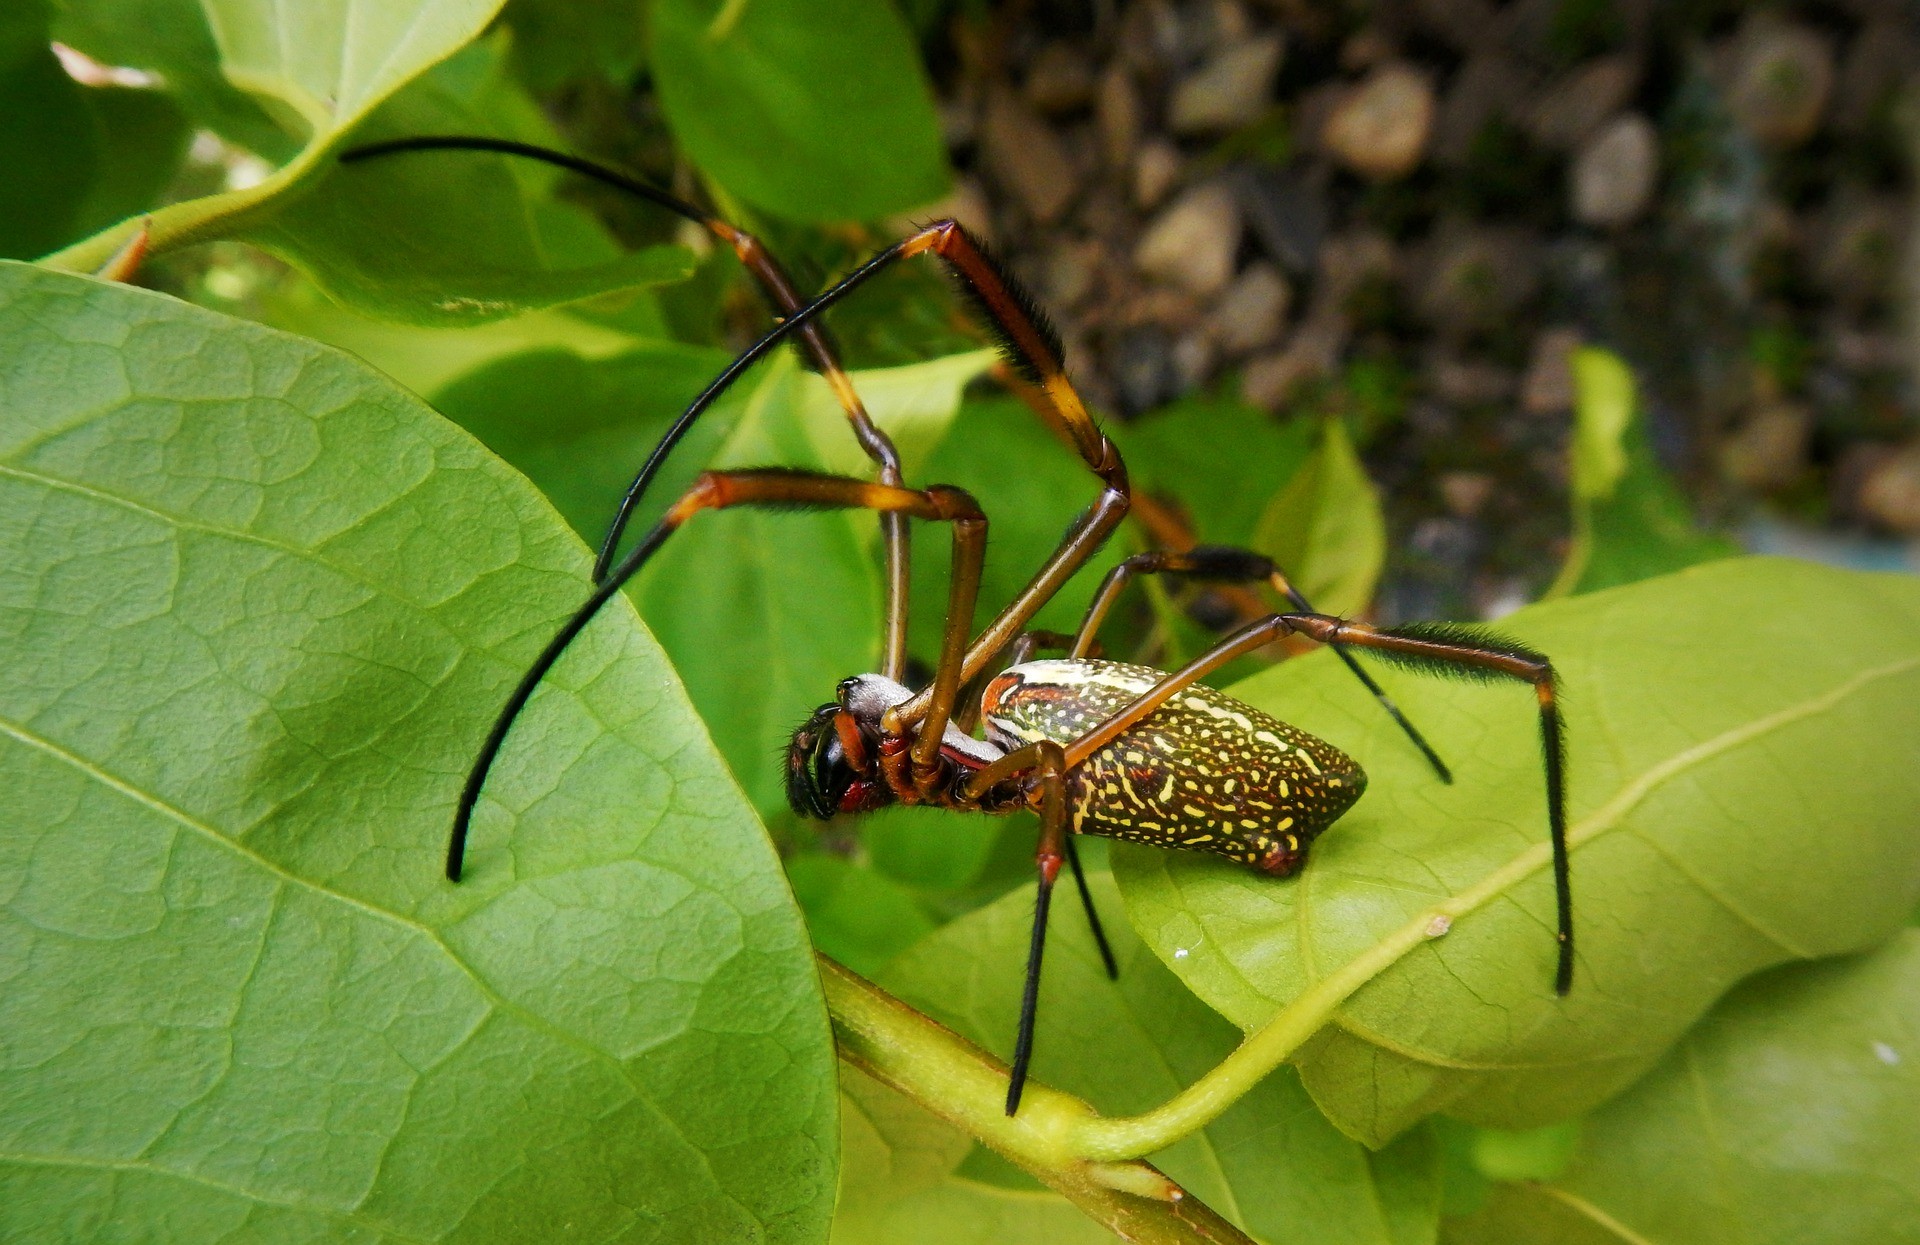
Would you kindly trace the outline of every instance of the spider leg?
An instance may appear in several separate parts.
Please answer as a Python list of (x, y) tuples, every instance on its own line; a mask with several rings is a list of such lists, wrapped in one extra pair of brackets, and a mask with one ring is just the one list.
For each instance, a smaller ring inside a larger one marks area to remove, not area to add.
[(575, 637), (677, 529), (698, 512), (736, 507), (867, 509), (953, 524), (953, 570), (946, 644), (936, 689), (944, 684), (949, 701), (957, 690), (958, 658), (966, 637), (966, 620), (971, 618), (988, 525), (973, 498), (962, 490), (944, 486), (915, 490), (821, 473), (776, 469), (704, 472), (572, 614), (529, 667), (497, 717), (464, 783), (449, 844), (446, 869), (449, 879), (459, 881), (472, 813), (489, 771), (516, 718), (541, 681)]
[[(1281, 569), (1267, 556), (1240, 548), (1200, 545), (1184, 551), (1152, 550), (1128, 557), (1109, 571), (1095, 594), (1074, 641), (1070, 657), (1087, 657), (1096, 635), (1115, 599), (1132, 579), (1142, 574), (1179, 574), (1199, 579), (1235, 583), (1266, 582), (1305, 615), (1316, 611)], [(1342, 641), (1330, 646), (1426, 759), (1443, 782), (1452, 783), (1452, 774), (1443, 760)]]
[[(1067, 767), (1070, 771), (1172, 697), (1222, 665), (1291, 633), (1329, 645), (1344, 644), (1376, 651), (1382, 659), (1423, 673), (1476, 680), (1511, 679), (1534, 686), (1538, 707), (1556, 898), (1558, 958), (1554, 988), (1563, 996), (1570, 989), (1573, 969), (1572, 903), (1565, 814), (1564, 743), (1558, 707), (1558, 679), (1548, 658), (1525, 646), (1472, 627), (1444, 624), (1413, 624), (1386, 630), (1317, 613), (1276, 614), (1246, 625), (1158, 683), (1083, 736), (1065, 745)], [(972, 781), (981, 788), (1003, 760), (980, 771)]]
[[(1088, 894), (1070, 840), (1065, 781), (1068, 766), (1060, 744), (1042, 740), (1007, 755), (975, 775), (968, 789), (982, 794), (1000, 782), (1019, 774), (1027, 789), (1029, 801), (1039, 805), (1041, 827), (1036, 850), (1037, 894), (1021, 1006), (1005, 1106), (1007, 1116), (1016, 1114), (1030, 1067), (1045, 939), (1052, 894), (1063, 859), (1071, 860), (1084, 897)], [(1096, 922), (1096, 938), (1110, 973), (1114, 971), (1111, 952)], [(1089, 898), (1087, 908), (1091, 920), (1093, 912)]]
[[(560, 168), (648, 201), (700, 226), (729, 246), (760, 288), (776, 315), (789, 316), (804, 304), (785, 270), (753, 235), (705, 212), (659, 187), (602, 164), (538, 146), (509, 140), (469, 136), (419, 136), (361, 146), (341, 155), (341, 164), (404, 153), (441, 150), (475, 151), (525, 158)], [(825, 325), (811, 322), (799, 331), (799, 342), (838, 399), (860, 446), (877, 467), (881, 484), (902, 485), (901, 461), (891, 439), (872, 420), (848, 377)], [(884, 512), (880, 517), (886, 566), (886, 617), (880, 672), (897, 681), (903, 677), (906, 663), (908, 583), (910, 576), (910, 540), (906, 515)], [(630, 489), (596, 558), (592, 579), (600, 583), (611, 570), (620, 537), (646, 486), (637, 480), (638, 489)], [(641, 476), (650, 481), (672, 444), (664, 440), (651, 454)]]

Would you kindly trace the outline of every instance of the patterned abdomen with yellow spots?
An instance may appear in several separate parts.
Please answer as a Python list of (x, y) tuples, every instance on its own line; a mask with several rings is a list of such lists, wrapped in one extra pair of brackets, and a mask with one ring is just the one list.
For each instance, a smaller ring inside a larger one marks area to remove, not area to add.
[[(1280, 877), (1298, 870), (1313, 839), (1350, 807), (1366, 787), (1365, 773), (1334, 746), (1215, 690), (1196, 684), (1183, 690), (1136, 726), (1107, 744), (1069, 774), (1068, 798), (1075, 832), (1220, 854)], [(1034, 661), (1009, 668), (990, 683), (983, 702), (989, 739), (1008, 750), (1043, 739), (1070, 744), (1165, 678), (1165, 672), (1136, 665), (1076, 659)]]

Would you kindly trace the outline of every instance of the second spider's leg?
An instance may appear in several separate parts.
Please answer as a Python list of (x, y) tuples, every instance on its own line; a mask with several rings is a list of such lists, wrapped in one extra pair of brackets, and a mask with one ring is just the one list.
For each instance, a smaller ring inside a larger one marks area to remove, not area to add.
[(957, 690), (958, 661), (976, 596), (987, 528), (986, 520), (971, 496), (961, 489), (942, 486), (913, 490), (822, 473), (777, 469), (704, 472), (565, 622), (527, 670), (495, 720), (473, 764), (460, 797), (446, 861), (447, 877), (458, 882), (472, 813), (493, 762), (519, 714), (547, 672), (589, 622), (678, 528), (701, 511), (736, 507), (864, 509), (953, 524), (951, 612), (937, 687), (944, 686), (948, 702)]
[[(756, 237), (654, 185), (613, 168), (569, 154), (511, 140), (472, 136), (419, 136), (371, 144), (344, 152), (341, 164), (413, 152), (453, 150), (482, 152), (529, 159), (568, 171), (653, 203), (703, 228), (730, 247), (778, 315), (790, 316), (805, 304), (787, 273)], [(875, 463), (881, 484), (902, 485), (900, 458), (890, 438), (872, 420), (848, 377), (825, 325), (815, 321), (799, 329), (799, 342), (836, 396), (863, 451)], [(880, 516), (886, 564), (886, 619), (880, 672), (897, 681), (904, 677), (906, 657), (907, 583), (910, 576), (910, 547), (907, 516), (885, 512)], [(592, 578), (598, 583), (610, 572), (620, 539), (633, 509), (676, 437), (656, 447), (634, 488), (624, 498), (597, 557)]]
[[(1302, 613), (1315, 613), (1311, 604), (1271, 559), (1254, 551), (1230, 547), (1201, 545), (1185, 551), (1153, 550), (1128, 557), (1109, 571), (1097, 591), (1082, 622), (1070, 656), (1086, 657), (1112, 604), (1132, 579), (1143, 574), (1176, 574), (1198, 579), (1232, 583), (1266, 583)], [(1453, 776), (1444, 761), (1343, 642), (1329, 646), (1418, 749), (1443, 781), (1451, 784)]]
[(1073, 874), (1086, 918), (1107, 975), (1110, 979), (1117, 980), (1119, 973), (1118, 966), (1095, 906), (1078, 853), (1075, 836), (1068, 834), (1064, 841), (1067, 859)]
[[(1178, 693), (1222, 665), (1291, 633), (1326, 644), (1346, 644), (1375, 651), (1384, 660), (1427, 674), (1474, 680), (1512, 679), (1533, 686), (1537, 698), (1556, 899), (1558, 956), (1554, 988), (1562, 995), (1570, 989), (1573, 969), (1572, 905), (1565, 811), (1564, 744), (1558, 706), (1558, 679), (1548, 658), (1529, 647), (1476, 628), (1446, 624), (1414, 624), (1391, 628), (1378, 628), (1329, 616), (1303, 613), (1273, 615), (1243, 627), (1154, 686), (1081, 737), (1065, 745), (1067, 769), (1072, 770)], [(1005, 762), (997, 762), (974, 777), (977, 786)]]

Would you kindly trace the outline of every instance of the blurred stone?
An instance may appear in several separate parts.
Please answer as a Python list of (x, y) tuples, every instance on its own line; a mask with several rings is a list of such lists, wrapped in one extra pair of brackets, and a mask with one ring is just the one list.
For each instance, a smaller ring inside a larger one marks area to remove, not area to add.
[(1143, 123), (1143, 105), (1130, 74), (1121, 65), (1109, 65), (1100, 78), (1096, 108), (1096, 120), (1104, 155), (1109, 167), (1126, 168), (1132, 163), (1135, 148), (1140, 142)]
[(1405, 63), (1391, 63), (1374, 70), (1337, 105), (1321, 133), (1322, 143), (1337, 160), (1360, 175), (1379, 181), (1393, 180), (1411, 172), (1419, 163), (1431, 131), (1435, 109), (1434, 92), (1425, 74)]
[(1514, 394), (1518, 381), (1513, 371), (1488, 362), (1464, 359), (1449, 353), (1439, 353), (1430, 360), (1427, 367), (1427, 377), (1432, 393), (1442, 400), (1462, 408), (1485, 407), (1505, 404)]
[(1211, 376), (1217, 356), (1217, 348), (1211, 336), (1203, 330), (1194, 330), (1181, 337), (1173, 346), (1172, 357), (1179, 384), (1175, 395), (1202, 386)]
[(1252, 17), (1238, 0), (1202, 0), (1198, 3), (1188, 3), (1179, 10), (1182, 50), (1190, 62), (1208, 58), (1246, 40), (1253, 35)]
[(968, 175), (957, 176), (949, 194), (942, 199), (892, 219), (888, 223), (890, 230), (897, 235), (905, 235), (931, 220), (952, 218), (989, 244), (996, 242), (991, 205), (985, 190), (977, 179)]
[(1219, 292), (1231, 280), (1241, 235), (1241, 221), (1231, 192), (1219, 182), (1209, 182), (1187, 191), (1161, 213), (1140, 240), (1134, 252), (1135, 267), (1149, 277), (1202, 296)]
[(1158, 407), (1178, 395), (1181, 389), (1181, 378), (1173, 354), (1173, 343), (1163, 329), (1144, 325), (1119, 335), (1108, 353), (1108, 370), (1114, 379), (1122, 407), (1129, 414), (1137, 414)]
[(1341, 69), (1350, 74), (1360, 73), (1395, 57), (1399, 51), (1394, 41), (1376, 25), (1363, 27), (1345, 40), (1340, 49), (1338, 62)]
[(1842, 191), (1837, 193), (1816, 227), (1810, 265), (1819, 284), (1844, 304), (1858, 305), (1892, 291), (1901, 251), (1901, 205), (1895, 200)]
[(943, 142), (950, 151), (958, 151), (972, 146), (977, 141), (980, 103), (977, 90), (972, 80), (963, 79), (952, 96), (939, 102), (938, 113)]
[(1420, 252), (1413, 276), (1413, 302), (1423, 319), (1446, 336), (1456, 336), (1475, 329), (1489, 327), (1519, 308), (1538, 288), (1540, 270), (1538, 241), (1530, 234), (1514, 227), (1473, 225), (1451, 218), (1440, 225)]
[(1833, 126), (1842, 133), (1857, 134), (1866, 130), (1891, 95), (1898, 91), (1909, 67), (1915, 64), (1917, 51), (1910, 19), (1883, 18), (1870, 22), (1852, 38), (1839, 68), (1830, 115)]
[(1728, 105), (1739, 123), (1760, 142), (1778, 147), (1795, 147), (1816, 133), (1834, 82), (1834, 55), (1829, 39), (1810, 27), (1785, 21), (1767, 11), (1754, 11), (1745, 19), (1736, 41)]
[(1398, 256), (1392, 242), (1384, 233), (1358, 228), (1329, 237), (1320, 250), (1314, 296), (1316, 307), (1341, 309), (1363, 285), (1374, 280), (1393, 281), (1399, 270)]
[(1502, 32), (1499, 10), (1492, 0), (1414, 0), (1407, 8), (1425, 29), (1461, 52), (1469, 54), (1487, 49), (1498, 41)]
[(1327, 229), (1328, 209), (1324, 194), (1299, 173), (1258, 165), (1240, 165), (1229, 172), (1226, 179), (1235, 194), (1247, 224), (1263, 251), (1295, 276), (1314, 273)]
[(1481, 512), (1493, 493), (1496, 483), (1493, 476), (1484, 472), (1454, 471), (1440, 474), (1437, 483), (1443, 503), (1451, 514), (1460, 518), (1473, 518)]
[(1041, 112), (1053, 116), (1063, 115), (1086, 107), (1093, 101), (1095, 88), (1094, 64), (1084, 50), (1069, 42), (1056, 39), (1044, 45), (1030, 63), (1023, 86), (1023, 93), (1028, 103)]
[(1793, 484), (1807, 465), (1807, 451), (1813, 423), (1811, 411), (1802, 404), (1782, 401), (1767, 404), (1754, 413), (1738, 428), (1720, 442), (1717, 457), (1722, 476), (1730, 481), (1755, 491), (1769, 491)]
[(1284, 40), (1278, 35), (1266, 35), (1228, 45), (1198, 70), (1177, 84), (1169, 105), (1168, 124), (1173, 133), (1184, 135), (1208, 134), (1234, 129), (1256, 120), (1271, 102), (1273, 82), (1283, 56)]
[(1097, 242), (1085, 240), (1066, 240), (1049, 247), (1039, 265), (1035, 280), (1043, 304), (1051, 308), (1070, 308), (1082, 302), (1093, 290), (1099, 273), (1106, 261), (1104, 251)]
[(1323, 315), (1308, 320), (1297, 328), (1280, 351), (1254, 360), (1247, 365), (1242, 382), (1242, 397), (1251, 404), (1272, 411), (1279, 411), (1289, 402), (1303, 382), (1331, 375), (1337, 369), (1340, 354), (1346, 343), (1348, 332), (1344, 319), (1336, 315)]
[(1519, 109), (1526, 92), (1520, 75), (1511, 57), (1495, 53), (1472, 56), (1455, 74), (1437, 111), (1432, 149), (1435, 160), (1445, 165), (1458, 165), (1466, 159), (1479, 135), (1492, 121), (1510, 119)]
[(1281, 338), (1292, 297), (1291, 287), (1276, 267), (1269, 263), (1258, 262), (1249, 266), (1229, 287), (1210, 317), (1211, 334), (1223, 353), (1230, 357), (1245, 355), (1275, 343)]
[(1177, 148), (1165, 140), (1155, 138), (1142, 143), (1136, 152), (1134, 165), (1133, 200), (1141, 209), (1151, 209), (1158, 206), (1177, 183), (1181, 173), (1183, 160)]
[(1627, 104), (1637, 87), (1639, 74), (1635, 62), (1625, 55), (1600, 57), (1579, 67), (1558, 82), (1539, 99), (1528, 116), (1527, 128), (1536, 141), (1549, 149), (1573, 152), (1609, 117)]
[(1606, 124), (1583, 145), (1575, 158), (1570, 178), (1572, 215), (1581, 223), (1600, 228), (1615, 228), (1630, 224), (1646, 210), (1652, 199), (1658, 168), (1658, 144), (1653, 125), (1638, 113), (1628, 113)]
[(1077, 189), (1068, 153), (1053, 130), (1017, 96), (1003, 87), (994, 87), (988, 92), (981, 131), (981, 146), (984, 163), (996, 182), (1019, 202), (1030, 217), (1043, 224), (1056, 220), (1071, 202)]
[(1860, 485), (1857, 501), (1858, 510), (1872, 522), (1903, 535), (1920, 535), (1920, 441), (1916, 441), (1883, 458), (1867, 471)]
[(1521, 382), (1520, 397), (1522, 409), (1533, 415), (1552, 415), (1572, 410), (1576, 395), (1571, 360), (1572, 353), (1584, 343), (1578, 329), (1563, 327), (1547, 328), (1535, 338), (1527, 370)]

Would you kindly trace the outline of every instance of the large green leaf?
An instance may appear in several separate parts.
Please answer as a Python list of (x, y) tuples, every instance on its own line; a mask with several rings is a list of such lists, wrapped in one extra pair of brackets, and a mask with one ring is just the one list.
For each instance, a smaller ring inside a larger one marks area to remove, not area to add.
[(657, 0), (650, 13), (650, 63), (664, 112), (678, 142), (693, 160), (733, 195), (779, 216), (810, 221), (873, 220), (927, 204), (947, 193), (948, 171), (931, 93), (912, 39), (891, 3), (849, 5), (826, 0)]
[(0, 258), (32, 258), (152, 204), (173, 177), (187, 148), (186, 120), (165, 94), (151, 90), (83, 87), (68, 76), (50, 49), (49, 19), (53, 16), (45, 0), (19, 0), (0, 13), (0, 113), (8, 122), (0, 131), (0, 167), (8, 171), (0, 183)]
[[(552, 196), (560, 175), (541, 164), (475, 152), (453, 151), (396, 155), (329, 169), (240, 235), (297, 264), (340, 302), (365, 313), (418, 324), (478, 324), (616, 289), (633, 289), (685, 279), (694, 269), (693, 255), (683, 247), (656, 246), (625, 254), (589, 214)], [(555, 148), (562, 142), (531, 100), (507, 75), (504, 40), (497, 38), (467, 47), (404, 88), (353, 131), (353, 145), (426, 134), (490, 134)]]
[[(155, 253), (215, 238), (247, 238), (302, 264), (332, 294), (374, 314), (429, 323), (485, 321), (611, 289), (683, 279), (691, 258), (678, 248), (654, 248), (623, 257), (585, 214), (551, 201), (552, 173), (470, 154), (399, 157), (342, 168), (334, 158), (349, 140), (441, 129), (503, 131), (545, 139), (550, 134), (529, 101), (502, 76), (497, 48), (482, 48), (408, 91), (406, 84), (474, 39), (502, 0), (425, 0), (370, 6), (347, 0), (205, 0), (220, 74), (245, 91), (303, 143), (297, 155), (256, 185), (177, 203), (104, 231), (47, 258), (50, 266), (94, 271), (141, 228)], [(86, 7), (82, 23), (110, 29), (118, 41), (136, 38)], [(200, 51), (174, 49), (191, 61)]]
[(1107, 431), (1125, 453), (1134, 485), (1177, 508), (1199, 542), (1251, 547), (1264, 512), (1312, 456), (1318, 427), (1308, 419), (1277, 421), (1262, 410), (1237, 401), (1193, 395), (1131, 423), (1111, 427)]
[(1499, 1186), (1480, 1214), (1450, 1226), (1448, 1239), (1463, 1242), (1499, 1241), (1522, 1245), (1822, 1245), (1920, 1241), (1920, 959), (1920, 931), (1909, 930), (1881, 949), (1865, 956), (1779, 968), (1740, 985), (1651, 1074), (1587, 1121), (1572, 1167), (1547, 1183)]
[(1634, 379), (1624, 360), (1608, 351), (1585, 347), (1574, 354), (1572, 364), (1576, 385), (1575, 431), (1570, 450), (1573, 536), (1566, 563), (1546, 594), (1549, 598), (1629, 583), (1739, 552), (1734, 543), (1702, 531), (1681, 491), (1659, 464), (1637, 411)]
[(1341, 419), (1327, 419), (1322, 426), (1320, 442), (1301, 469), (1281, 488), (1263, 513), (1253, 533), (1253, 547), (1273, 558), (1320, 611), (1345, 616), (1363, 611), (1371, 601), (1384, 563), (1386, 543), (1385, 522), (1379, 499)]
[[(764, 818), (788, 816), (781, 757), (795, 725), (818, 704), (832, 699), (839, 680), (875, 667), (880, 641), (881, 582), (870, 540), (874, 517), (846, 511), (796, 513), (746, 509), (701, 514), (666, 543), (637, 581), (642, 612), (666, 649), (723, 754)], [(821, 467), (797, 394), (807, 377), (785, 355), (761, 370), (745, 397), (737, 422), (710, 461), (702, 465), (721, 468), (762, 466)]]
[(842, 1186), (830, 1240), (836, 1245), (1109, 1245), (1115, 1238), (1062, 1197), (1029, 1180), (1022, 1188), (1018, 1171), (991, 1162), (992, 1156), (975, 1148), (966, 1134), (852, 1068), (845, 1068), (842, 1083)]
[[(831, 698), (839, 679), (875, 668), (879, 652), (881, 587), (872, 516), (853, 512), (798, 514), (744, 509), (698, 517), (668, 543), (639, 579), (638, 599), (722, 750), (765, 817), (785, 816), (784, 779), (777, 759), (794, 726), (811, 708)], [(441, 391), (439, 404), (542, 486), (583, 534), (599, 540), (626, 484), (669, 423), (725, 362), (724, 354), (662, 343), (594, 362), (549, 350), (500, 361)], [(870, 472), (824, 382), (784, 356), (752, 373), (688, 435), (657, 482), (639, 522), (663, 509), (700, 468), (774, 465)], [(984, 351), (914, 365), (852, 374), (872, 417), (906, 443), (951, 421), (963, 384), (991, 361)], [(950, 532), (940, 524), (914, 527), (915, 551), (943, 557)]]
[[(1391, 691), (1452, 764), (1458, 781), (1443, 787), (1336, 663), (1316, 654), (1237, 685), (1235, 694), (1334, 743), (1367, 765), (1372, 783), (1363, 800), (1320, 840), (1299, 877), (1278, 882), (1213, 858), (1119, 844), (1112, 856), (1136, 926), (1194, 990), (1244, 1029), (1260, 1026), (1314, 983), (1394, 937), (1410, 937), (1295, 1058), (1315, 1099), (1347, 1133), (1378, 1143), (1434, 1110), (1500, 1126), (1528, 1126), (1589, 1109), (1640, 1075), (1735, 981), (1776, 962), (1859, 950), (1889, 936), (1920, 899), (1920, 636), (1920, 579), (1857, 575), (1783, 560), (1717, 561), (1665, 578), (1521, 611), (1502, 626), (1555, 658), (1564, 686), (1578, 963), (1570, 996), (1553, 995), (1553, 907), (1533, 696), (1514, 684), (1466, 685), (1396, 675)], [(1472, 905), (1424, 939), (1436, 902), (1471, 894)]]
[(0, 781), (11, 807), (0, 827), (0, 1158), (9, 1238), (537, 1240), (715, 1240), (817, 1240), (832, 1202), (835, 1131), (832, 1048), (805, 934), (768, 842), (713, 752), (659, 649), (621, 601), (585, 632), (511, 736), (479, 810), (465, 885), (447, 884), (439, 868), (454, 797), (488, 723), (526, 663), (585, 593), (586, 553), (535, 491), (474, 442), (363, 365), (315, 344), (119, 285), (0, 265)]
[[(730, 360), (724, 352), (666, 342), (642, 344), (606, 359), (588, 359), (563, 348), (529, 350), (473, 370), (433, 395), (435, 407), (467, 429), (537, 484), (583, 538), (596, 545), (604, 536), (626, 487), (657, 441), (683, 409)], [(739, 415), (739, 403), (722, 405), (694, 426), (657, 485), (649, 515), (664, 509), (717, 451)]]
[(105, 64), (143, 69), (161, 75), (165, 88), (197, 123), (231, 141), (278, 162), (297, 154), (299, 142), (269, 117), (261, 104), (223, 76), (219, 49), (201, 0), (54, 0), (54, 37)]
[[(1423, 1131), (1375, 1154), (1339, 1134), (1313, 1106), (1294, 1073), (1283, 1070), (1261, 1084), (1207, 1128), (1152, 1158), (1157, 1165), (1195, 1195), (1263, 1240), (1333, 1245), (1350, 1242), (1430, 1242), (1438, 1214), (1437, 1155)], [(1239, 1033), (1193, 998), (1121, 921), (1108, 921), (1121, 971), (1118, 982), (1108, 980), (1068, 884), (1053, 915), (1038, 1018), (1034, 1076), (1115, 1112), (1140, 1111), (1156, 1105), (1218, 1062), (1237, 1044)], [(895, 994), (1004, 1058), (1011, 1051), (1034, 901), (1028, 887), (939, 929), (881, 972), (880, 981)], [(983, 1153), (970, 1162), (946, 1149), (947, 1175), (930, 1193), (908, 1179), (887, 1199), (869, 1192), (862, 1222), (898, 1225), (908, 1208), (936, 1206), (981, 1225), (1005, 1203), (1007, 1186), (1040, 1198), (1045, 1192), (1015, 1170)], [(1002, 1185), (1000, 1198), (962, 1198), (954, 1187), (970, 1168), (975, 1180)], [(1089, 877), (1103, 912), (1118, 917), (1117, 893), (1106, 873)], [(843, 1214), (835, 1239), (896, 1240), (877, 1230), (852, 1234)], [(915, 1131), (930, 1148), (938, 1145), (943, 1129), (931, 1123)], [(864, 1174), (852, 1167), (847, 1184), (858, 1188)], [(871, 1161), (850, 1147), (849, 1162)]]

